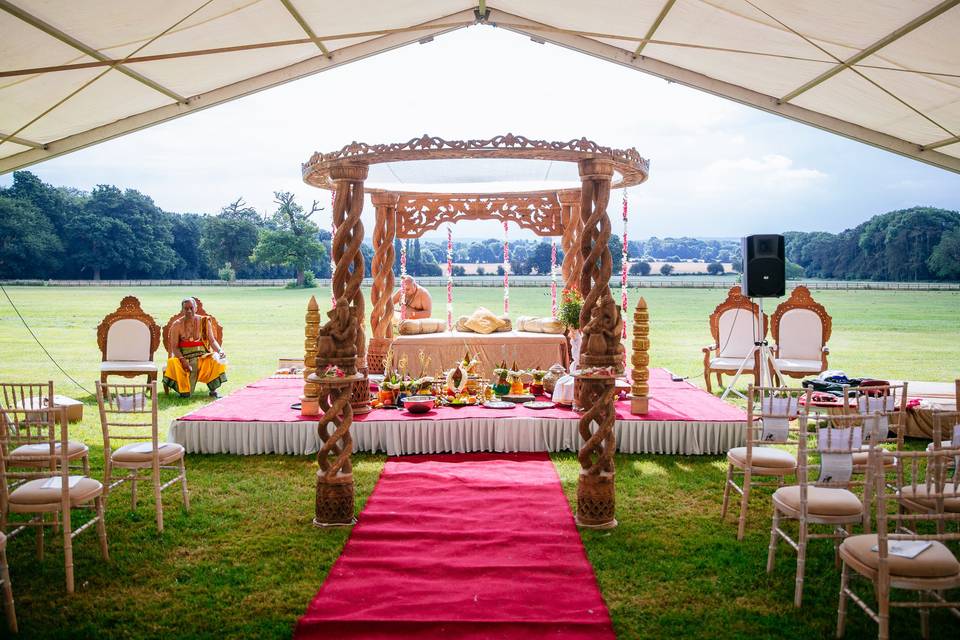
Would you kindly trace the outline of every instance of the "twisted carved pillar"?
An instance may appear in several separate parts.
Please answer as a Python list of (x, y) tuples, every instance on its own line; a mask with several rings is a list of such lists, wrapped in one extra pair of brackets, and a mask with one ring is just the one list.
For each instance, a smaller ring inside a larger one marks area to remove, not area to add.
[(368, 174), (368, 166), (362, 163), (343, 162), (330, 168), (330, 176), (335, 185), (333, 216), (336, 232), (332, 241), (334, 268), (332, 282), (333, 296), (337, 300), (344, 298), (348, 301), (351, 315), (356, 320), (356, 340), (357, 368), (363, 372), (363, 379), (353, 385), (353, 413), (366, 413), (370, 411), (369, 387), (366, 378), (366, 339), (364, 333), (364, 301), (361, 287), (364, 276), (364, 263), (360, 248), (364, 233), (361, 215), (364, 203), (364, 181)]
[(577, 494), (577, 523), (583, 527), (604, 529), (615, 527), (615, 476), (614, 455), (616, 443), (613, 429), (615, 420), (614, 400), (616, 372), (621, 369), (623, 349), (621, 342), (622, 319), (619, 308), (610, 296), (609, 281), (612, 270), (612, 259), (608, 244), (612, 226), (607, 213), (613, 169), (612, 161), (594, 158), (579, 161), (579, 169), (582, 182), (580, 209), (582, 225), (578, 246), (581, 260), (579, 287), (584, 299), (580, 320), (582, 344), (576, 393), (578, 406), (590, 408), (581, 417), (578, 427), (583, 442), (578, 457), (581, 466)]
[(563, 234), (561, 243), (564, 254), (562, 265), (562, 275), (565, 288), (579, 290), (580, 265), (581, 261), (579, 251), (579, 240), (581, 227), (580, 208), (581, 194), (580, 190), (560, 191), (558, 197), (561, 204), (561, 224), (563, 228)]
[(371, 331), (372, 335), (367, 355), (367, 362), (370, 372), (379, 373), (384, 372), (384, 358), (393, 339), (393, 305), (391, 299), (393, 294), (394, 282), (393, 266), (395, 257), (394, 248), (394, 241), (396, 230), (396, 212), (398, 195), (389, 193), (373, 193), (372, 201), (376, 208), (376, 219), (373, 238), (374, 255), (372, 261), (372, 271), (373, 283), (371, 291), (371, 304), (373, 308), (370, 317)]
[(343, 378), (322, 378), (318, 381), (320, 409), (323, 413), (318, 424), (318, 434), (323, 443), (317, 454), (318, 468), (316, 479), (315, 526), (349, 525), (354, 523), (354, 486), (350, 456), (354, 447), (349, 430), (353, 417), (350, 399), (354, 376)]

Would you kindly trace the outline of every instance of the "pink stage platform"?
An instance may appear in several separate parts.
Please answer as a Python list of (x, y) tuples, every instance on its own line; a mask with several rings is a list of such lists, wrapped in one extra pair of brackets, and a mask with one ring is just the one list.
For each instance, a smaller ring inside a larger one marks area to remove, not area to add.
[[(403, 410), (376, 410), (355, 418), (352, 433), (355, 451), (378, 451), (392, 455), (488, 451), (501, 452), (578, 450), (580, 441), (578, 430), (579, 414), (560, 406), (544, 410), (532, 410), (519, 406), (510, 410), (494, 410), (481, 407), (439, 408), (423, 415), (412, 415)], [(309, 454), (318, 450), (317, 423), (289, 407), (300, 399), (302, 380), (265, 378), (172, 422), (168, 438), (185, 446), (188, 452), (250, 454), (276, 453)], [(628, 401), (618, 401), (616, 429), (618, 450), (627, 453), (717, 454), (744, 443), (745, 412), (686, 382), (672, 382), (667, 371), (652, 368), (650, 410), (645, 416), (631, 415)]]

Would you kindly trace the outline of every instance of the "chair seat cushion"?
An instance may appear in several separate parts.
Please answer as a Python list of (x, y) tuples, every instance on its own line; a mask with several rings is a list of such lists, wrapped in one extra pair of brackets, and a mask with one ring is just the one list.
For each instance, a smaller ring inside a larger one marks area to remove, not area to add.
[[(807, 486), (807, 511), (809, 515), (824, 516), (857, 516), (862, 515), (863, 505), (857, 496), (848, 490), (839, 488), (811, 486)], [(774, 493), (773, 500), (798, 513), (801, 509), (800, 501), (801, 497), (799, 485), (778, 488)]]
[[(20, 461), (46, 461), (49, 457), (49, 444), (34, 444), (32, 445), (23, 445), (13, 450), (10, 455), (13, 462)], [(88, 452), (88, 447), (83, 443), (70, 440), (68, 443), (67, 451), (68, 457), (72, 459)], [(59, 455), (61, 445), (57, 442), (55, 446), (56, 455)]]
[[(930, 493), (935, 493), (935, 487), (932, 486), (928, 488), (924, 483), (919, 485), (905, 486), (900, 489), (900, 494), (904, 499), (913, 501), (921, 505), (935, 508), (936, 498), (928, 497)], [(960, 513), (960, 489), (957, 489), (953, 483), (948, 481), (943, 489), (944, 496), (944, 511), (955, 513)]]
[[(744, 361), (744, 357), (715, 357), (710, 360), (710, 369), (732, 370), (735, 371), (740, 368)], [(746, 371), (753, 371), (753, 358), (751, 358), (743, 369)]]
[(823, 369), (823, 363), (821, 359), (811, 360), (787, 358), (776, 358), (774, 361), (778, 370), (782, 372), (786, 371), (795, 372), (813, 372), (820, 373)]
[(101, 363), (100, 372), (140, 372), (145, 373), (158, 372), (158, 367), (154, 362), (146, 361), (105, 361)]
[[(939, 541), (933, 541), (931, 546), (912, 559), (888, 554), (888, 565), (892, 576), (918, 578), (948, 578), (960, 575), (960, 563), (949, 549)], [(878, 543), (878, 536), (874, 534), (849, 536), (842, 543), (840, 549), (842, 554), (848, 554), (859, 562), (875, 570), (879, 569), (879, 552), (870, 550)], [(894, 541), (888, 541), (888, 545)]]
[[(111, 456), (112, 460), (116, 463), (152, 463), (152, 451), (141, 451), (135, 450), (145, 443), (135, 443), (120, 447), (114, 451)], [(161, 443), (159, 450), (160, 463), (163, 464), (170, 461), (179, 459), (184, 454), (184, 447), (176, 443)]]
[[(782, 469), (791, 470), (796, 468), (797, 464), (796, 458), (789, 452), (772, 447), (755, 446), (752, 448), (751, 463), (752, 468)], [(728, 450), (728, 459), (741, 467), (745, 467), (747, 463), (747, 447), (738, 447)]]
[[(861, 450), (852, 454), (853, 465), (860, 467), (867, 465), (869, 457), (869, 450)], [(896, 460), (895, 456), (889, 450), (881, 449), (883, 452), (882, 457), (883, 465), (886, 467), (890, 467), (895, 466)]]
[[(16, 506), (39, 505), (47, 505), (59, 503), (61, 499), (61, 490), (59, 484), (55, 484), (55, 488), (45, 488), (44, 484), (50, 479), (42, 478), (29, 481), (19, 486), (10, 493), (9, 500), (10, 504)], [(81, 477), (75, 486), (70, 488), (71, 505), (76, 505), (87, 502), (101, 493), (103, 487), (99, 481), (86, 477)]]

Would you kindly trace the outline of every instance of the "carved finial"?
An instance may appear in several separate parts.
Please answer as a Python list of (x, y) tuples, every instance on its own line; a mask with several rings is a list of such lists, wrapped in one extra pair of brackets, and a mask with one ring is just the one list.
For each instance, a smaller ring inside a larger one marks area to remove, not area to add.
[(308, 311), (318, 311), (319, 307), (317, 302), (315, 296), (311, 296), (307, 306)]
[(636, 306), (634, 314), (632, 353), (631, 361), (632, 367), (631, 414), (646, 414), (649, 409), (649, 338), (649, 316), (647, 304), (644, 298), (640, 297)]

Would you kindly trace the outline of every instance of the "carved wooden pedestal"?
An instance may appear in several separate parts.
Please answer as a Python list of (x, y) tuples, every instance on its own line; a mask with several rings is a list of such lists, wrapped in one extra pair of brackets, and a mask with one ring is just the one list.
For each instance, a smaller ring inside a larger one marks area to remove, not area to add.
[(353, 525), (356, 521), (354, 515), (354, 485), (350, 458), (353, 446), (349, 430), (353, 420), (353, 413), (350, 402), (352, 387), (362, 376), (357, 374), (341, 378), (310, 376), (309, 381), (318, 385), (320, 409), (323, 413), (318, 423), (318, 434), (323, 443), (317, 454), (318, 468), (316, 479), (316, 497), (314, 525), (320, 527)]
[(646, 414), (649, 410), (649, 315), (645, 299), (640, 296), (634, 314), (633, 337), (631, 361), (632, 365), (631, 414)]
[[(615, 376), (588, 376), (576, 375), (579, 385), (578, 405), (584, 407), (589, 407), (579, 420), (579, 432), (584, 443), (581, 448), (578, 457), (581, 467), (577, 490), (577, 501), (576, 524), (584, 528), (609, 529), (617, 526), (615, 515), (615, 467), (613, 457), (616, 445), (614, 431), (615, 413), (614, 408)], [(596, 431), (591, 433), (593, 424), (597, 425)]]

